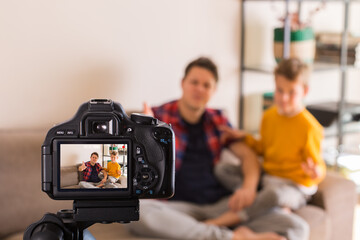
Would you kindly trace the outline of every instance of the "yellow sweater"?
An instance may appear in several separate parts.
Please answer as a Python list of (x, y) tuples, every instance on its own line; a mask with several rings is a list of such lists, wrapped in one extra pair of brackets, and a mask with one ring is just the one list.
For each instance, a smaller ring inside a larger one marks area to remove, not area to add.
[(119, 170), (121, 171), (120, 165), (116, 162), (115, 163), (111, 162), (110, 161), (107, 165), (107, 169), (106, 167), (105, 169), (110, 177), (111, 176), (112, 176), (116, 178), (119, 178), (121, 175), (116, 172)]
[(271, 175), (289, 179), (298, 184), (309, 187), (317, 184), (325, 177), (323, 176), (315, 181), (305, 174), (301, 167), (301, 163), (306, 161), (307, 158), (312, 158), (314, 162), (320, 166), (322, 170), (321, 172), (325, 173), (325, 164), (321, 156), (321, 142), (323, 138), (323, 128), (313, 116), (305, 109), (300, 113), (292, 117), (280, 116), (275, 106), (269, 109), (264, 113), (261, 125), (260, 135), (260, 139), (258, 140), (249, 135), (245, 137), (245, 142), (259, 154), (264, 157), (263, 168), (266, 173)]

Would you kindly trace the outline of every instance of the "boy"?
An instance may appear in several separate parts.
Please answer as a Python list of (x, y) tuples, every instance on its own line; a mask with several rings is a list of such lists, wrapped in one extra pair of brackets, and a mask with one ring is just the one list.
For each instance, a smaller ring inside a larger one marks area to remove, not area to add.
[[(107, 168), (104, 168), (104, 170), (108, 173), (108, 177), (107, 184), (105, 185), (109, 185), (108, 184), (114, 187), (115, 187), (114, 183), (116, 183), (119, 179), (121, 175), (121, 168), (117, 161), (118, 157), (118, 152), (116, 151), (112, 151), (110, 155), (111, 159), (111, 162), (108, 163)], [(105, 186), (108, 187), (110, 187), (109, 186)]]
[(260, 139), (257, 139), (240, 131), (236, 131), (227, 127), (223, 128), (225, 134), (225, 138), (230, 137), (244, 138), (247, 145), (257, 152), (257, 154), (263, 157), (262, 167), (265, 174), (262, 180), (262, 190), (259, 192), (253, 205), (245, 209), (236, 209), (240, 212), (228, 212), (218, 218), (206, 221), (206, 223), (224, 226), (232, 226), (236, 225), (242, 221), (247, 221), (272, 211), (284, 208), (295, 210), (305, 205), (309, 197), (316, 192), (318, 183), (324, 178), (326, 169), (324, 162), (321, 157), (322, 128), (315, 118), (305, 109), (302, 102), (308, 91), (308, 78), (309, 68), (298, 59), (286, 59), (279, 63), (275, 70), (275, 105), (266, 111), (263, 116), (260, 132)]
[[(107, 177), (107, 173), (106, 172), (97, 161), (99, 156), (97, 152), (93, 152), (90, 157), (90, 161), (89, 161), (85, 163), (83, 162), (81, 166), (79, 166), (78, 170), (83, 173), (83, 181), (80, 181), (79, 186), (82, 188), (98, 188), (103, 187), (105, 182), (106, 182)], [(100, 179), (99, 174), (101, 171), (104, 175), (103, 179)]]

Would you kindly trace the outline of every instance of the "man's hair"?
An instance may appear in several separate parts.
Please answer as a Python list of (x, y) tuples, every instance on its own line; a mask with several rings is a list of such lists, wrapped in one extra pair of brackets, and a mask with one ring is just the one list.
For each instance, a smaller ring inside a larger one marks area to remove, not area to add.
[(118, 152), (116, 151), (111, 151), (111, 153), (110, 154), (114, 156), (117, 156), (118, 154)]
[(205, 69), (211, 72), (213, 75), (217, 83), (218, 81), (218, 74), (217, 67), (214, 62), (210, 59), (205, 57), (201, 57), (189, 63), (185, 69), (184, 79), (193, 67), (200, 67)]
[(280, 62), (277, 66), (274, 71), (275, 76), (281, 75), (282, 76), (291, 81), (293, 81), (297, 80), (299, 76), (304, 85), (306, 86), (308, 85), (309, 75), (310, 71), (309, 66), (299, 59), (297, 58), (288, 58), (290, 59), (285, 59)]
[(90, 154), (92, 155), (90, 156), (95, 155), (98, 157), (99, 157), (99, 156), (97, 152), (94, 152)]

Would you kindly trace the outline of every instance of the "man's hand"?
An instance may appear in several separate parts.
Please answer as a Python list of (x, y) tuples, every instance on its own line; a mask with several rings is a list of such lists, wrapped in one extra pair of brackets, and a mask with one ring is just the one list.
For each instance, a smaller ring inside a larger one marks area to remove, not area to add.
[(242, 130), (235, 129), (225, 125), (219, 127), (219, 130), (222, 131), (221, 137), (220, 140), (222, 144), (226, 144), (228, 141), (240, 139), (244, 138), (246, 136), (246, 132)]
[(154, 114), (150, 106), (145, 102), (143, 104), (143, 114), (144, 114), (154, 117)]
[(314, 162), (312, 158), (307, 158), (306, 162), (303, 162), (301, 165), (302, 168), (305, 173), (306, 174), (312, 179), (314, 180), (320, 178), (322, 174), (322, 171), (320, 166)]
[(84, 161), (83, 161), (81, 166), (79, 166), (78, 170), (81, 171), (85, 170), (86, 168)]
[(103, 174), (103, 179), (100, 181), (103, 183), (105, 183), (107, 179), (107, 173), (103, 168), (101, 171)]
[(237, 212), (241, 210), (246, 207), (250, 206), (254, 201), (256, 197), (256, 190), (248, 188), (238, 188), (240, 189), (236, 190), (234, 194), (230, 197), (229, 204), (229, 208), (233, 211)]

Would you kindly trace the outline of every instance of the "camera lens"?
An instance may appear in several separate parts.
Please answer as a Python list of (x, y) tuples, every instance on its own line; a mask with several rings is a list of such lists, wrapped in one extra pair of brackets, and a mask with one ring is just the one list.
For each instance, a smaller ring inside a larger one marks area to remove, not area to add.
[(104, 122), (94, 122), (93, 125), (93, 132), (96, 133), (107, 133), (108, 131), (108, 124)]

